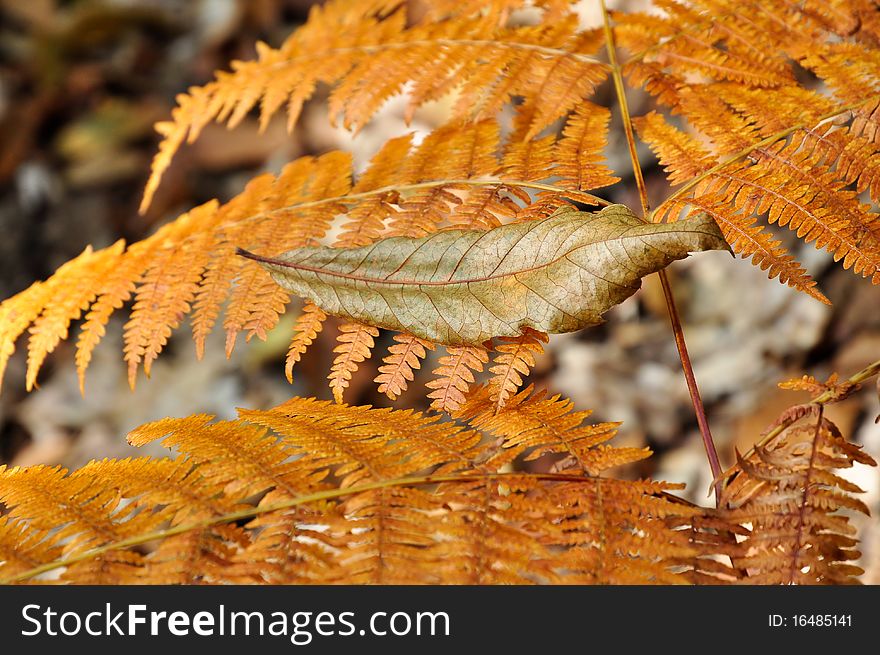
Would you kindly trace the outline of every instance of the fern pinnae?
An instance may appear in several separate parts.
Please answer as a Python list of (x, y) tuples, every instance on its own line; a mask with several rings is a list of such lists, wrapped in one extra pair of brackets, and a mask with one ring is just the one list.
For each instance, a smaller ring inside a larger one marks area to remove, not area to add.
[(507, 400), (523, 384), (523, 376), (527, 376), (536, 362), (536, 357), (543, 353), (544, 349), (542, 344), (550, 340), (546, 333), (528, 329), (521, 337), (505, 337), (501, 339), (502, 343), (495, 346), (495, 351), (499, 354), (494, 358), (493, 363), (489, 370), (493, 375), (489, 383), (491, 391), (490, 396), (495, 403), (495, 412), (501, 411)]
[[(211, 231), (199, 229), (201, 221), (211, 221), (216, 217), (217, 203), (213, 201), (194, 209), (180, 221), (172, 224), (168, 240), (163, 247), (153, 252), (149, 264), (136, 289), (130, 319), (125, 325), (124, 340), (124, 358), (128, 365), (128, 380), (130, 387), (134, 389), (138, 367), (142, 364), (145, 373), (149, 376), (152, 364), (164, 347), (173, 329), (178, 326), (183, 315), (189, 312), (191, 304), (195, 298), (204, 268), (207, 264), (209, 252), (203, 245)], [(196, 242), (186, 243), (180, 238), (198, 234)]]
[(735, 472), (728, 474), (722, 499), (726, 520), (751, 526), (750, 534), (735, 549), (734, 563), (749, 570), (749, 581), (755, 584), (838, 584), (854, 582), (861, 569), (847, 563), (858, 557), (849, 518), (839, 513), (842, 508), (867, 514), (867, 507), (849, 494), (862, 492), (857, 486), (832, 473), (834, 469), (850, 467), (857, 463), (875, 466), (875, 462), (858, 447), (845, 441), (837, 429), (824, 415), (822, 406), (818, 405), (808, 415), (814, 424), (788, 426), (773, 439), (758, 446), (750, 457), (740, 457)]
[(473, 371), (482, 372), (484, 363), (488, 362), (488, 354), (484, 347), (463, 346), (461, 347), (446, 347), (447, 355), (439, 358), (439, 366), (432, 372), (438, 377), (426, 383), (426, 387), (433, 390), (428, 394), (428, 398), (432, 399), (431, 408), (440, 411), (451, 413), (458, 409), (464, 403), (466, 394), (470, 386), (475, 380)]
[[(465, 19), (405, 27), (405, 12), (394, 2), (362, 3), (353, 10), (347, 2), (333, 2), (312, 12), (310, 20), (277, 50), (260, 46), (258, 61), (234, 63), (234, 72), (218, 75), (217, 79), (182, 96), (170, 122), (156, 126), (164, 136), (141, 207), (145, 211), (173, 155), (186, 138), (193, 142), (204, 124), (213, 120), (234, 122), (239, 120), (276, 85), (289, 93), (289, 124), (293, 124), (302, 102), (312, 94), (318, 81), (337, 85), (330, 96), (330, 116), (332, 121), (345, 114), (345, 127), (363, 127), (378, 107), (408, 79), (423, 80), (439, 71), (430, 64), (439, 48), (450, 52), (455, 62), (436, 83), (454, 79), (465, 95), (473, 94), (481, 98), (489, 86), (464, 63), (481, 62), (484, 75), (494, 82), (500, 69), (517, 65), (537, 54), (536, 65), (539, 72), (545, 60), (568, 59), (575, 61), (592, 82), (589, 90), (599, 83), (604, 66), (594, 57), (552, 46), (559, 32), (526, 28), (499, 28), (484, 19)], [(541, 75), (526, 76), (523, 83), (516, 85), (515, 92), (525, 97), (528, 105), (538, 103)], [(576, 86), (554, 102), (560, 113), (572, 108), (581, 98), (582, 86)], [(275, 90), (263, 104), (261, 121), (264, 125), (283, 102), (283, 95)], [(375, 62), (385, 56), (395, 75), (382, 74), (379, 94), (369, 83), (378, 68)], [(491, 56), (481, 61), (473, 56), (482, 49)], [(577, 22), (569, 17), (566, 30), (573, 33)], [(459, 113), (470, 116), (471, 106), (463, 106)], [(432, 92), (422, 92), (421, 98), (431, 97)], [(494, 38), (486, 38), (487, 27)]]
[[(103, 277), (114, 266), (125, 245), (121, 240), (109, 248), (95, 252), (89, 247), (78, 257), (63, 266), (62, 275), (53, 282), (48, 282), (46, 293), (54, 299), (33, 322), (29, 330), (26, 387), (29, 392), (35, 385), (38, 372), (47, 355), (53, 351), (59, 342), (67, 337), (71, 321), (75, 320), (91, 305), (95, 298), (95, 288)], [(71, 290), (59, 293), (58, 280), (63, 278), (71, 282)]]
[[(695, 211), (704, 212), (713, 218), (719, 226), (731, 247), (744, 258), (751, 258), (753, 264), (768, 272), (768, 277), (773, 278), (779, 277), (779, 281), (806, 293), (824, 304), (832, 304), (816, 287), (816, 283), (806, 271), (762, 225), (755, 226), (756, 219), (738, 214), (719, 196), (704, 195), (697, 198), (691, 198), (681, 204), (692, 205)], [(671, 205), (668, 216), (672, 215), (682, 207)]]
[[(247, 341), (254, 336), (265, 339), (267, 332), (275, 325), (290, 297), (266, 276), (250, 267), (244, 267), (240, 272), (237, 283), (231, 293), (223, 324), (226, 334), (226, 354), (230, 356), (239, 332), (247, 329)], [(293, 202), (312, 199), (327, 192), (334, 193), (345, 192), (350, 189), (349, 177), (338, 175), (339, 166), (350, 170), (350, 155), (332, 151), (318, 158), (305, 157), (288, 164), (273, 184), (269, 209), (282, 207), (279, 212), (287, 213), (286, 207)], [(260, 222), (253, 230), (238, 232), (248, 240), (234, 245), (265, 248), (271, 247), (281, 249), (295, 245), (303, 245), (324, 235), (332, 220), (332, 205), (321, 212), (309, 206), (289, 213), (303, 213), (289, 225), (278, 216)]]
[[(606, 471), (647, 457), (648, 449), (612, 446), (616, 424), (593, 424), (567, 400), (521, 385), (553, 324), (539, 324), (534, 300), (513, 320), (473, 327), (514, 306), (514, 285), (483, 294), (470, 283), (490, 280), (498, 268), (466, 278), (462, 294), (439, 299), (436, 318), (418, 325), (432, 306), (394, 323), (381, 308), (352, 316), (350, 310), (380, 287), (390, 313), (399, 287), (447, 291), (451, 278), (385, 274), (382, 237), (393, 236), (407, 261), (425, 244), (425, 270), (460, 270), (449, 240), (464, 232), (482, 243), (572, 212), (571, 201), (608, 205), (589, 192), (619, 181), (601, 160), (611, 113), (588, 100), (610, 72), (613, 76), (639, 193), (647, 215), (647, 189), (639, 166), (621, 74), (682, 121), (678, 130), (655, 112), (635, 121), (677, 188), (650, 216), (676, 225), (646, 225), (623, 206), (574, 219), (595, 227), (610, 217), (651, 234), (696, 231), (720, 249), (726, 243), (778, 279), (827, 302), (812, 280), (760, 221), (787, 226), (799, 240), (827, 250), (843, 267), (880, 284), (880, 238), (875, 207), (880, 191), (877, 49), (880, 23), (871, 0), (809, 4), (720, 0), (658, 1), (659, 12), (608, 15), (603, 30), (581, 30), (567, 0), (437, 1), (418, 15), (397, 0), (335, 1), (312, 10), (309, 21), (279, 48), (258, 44), (258, 57), (181, 96), (170, 121), (156, 125), (162, 139), (144, 198), (144, 210), (176, 151), (212, 121), (239, 124), (257, 109), (261, 129), (282, 112), (291, 127), (320, 84), (330, 87), (330, 119), (358, 131), (401, 88), (410, 90), (407, 120), (424, 104), (455, 92), (450, 119), (414, 147), (411, 135), (388, 141), (360, 177), (342, 152), (298, 159), (276, 178), (261, 176), (230, 203), (198, 207), (125, 251), (122, 244), (84, 255), (0, 306), (0, 375), (22, 334), (29, 331), (27, 387), (33, 386), (43, 362), (85, 310), (75, 361), (81, 380), (112, 313), (135, 295), (124, 341), (130, 376), (155, 361), (169, 335), (189, 311), (198, 356), (226, 300), (227, 352), (241, 331), (261, 338), (277, 322), (289, 295), (259, 267), (234, 253), (248, 247), (264, 265), (289, 249), (314, 258), (333, 219), (342, 215), (339, 239), (333, 261), (364, 255), (368, 272), (285, 262), (317, 278), (347, 279), (325, 295), (297, 289), (306, 302), (295, 324), (285, 366), (287, 376), (333, 313), (344, 318), (330, 377), (335, 403), (297, 398), (268, 411), (241, 411), (239, 420), (214, 422), (208, 415), (155, 422), (132, 433), (133, 444), (159, 439), (179, 452), (178, 458), (94, 462), (73, 473), (50, 467), (0, 468), (0, 578), (22, 582), (63, 567), (60, 582), (90, 583), (501, 583), (854, 582), (856, 536), (846, 514), (865, 511), (857, 489), (838, 469), (873, 461), (832, 425), (821, 406), (843, 399), (880, 369), (876, 362), (844, 382), (805, 380), (787, 386), (812, 392), (813, 402), (786, 411), (719, 482), (721, 509), (702, 509), (671, 495), (680, 485), (612, 479)], [(403, 392), (433, 344), (449, 344), (428, 387), (435, 414), (350, 407), (340, 402), (360, 362), (369, 357), (379, 328), (399, 330), (375, 381), (390, 398)], [(658, 264), (691, 392), (695, 389), (662, 262)], [(549, 474), (519, 473), (520, 465), (545, 456), (553, 463)], [(620, 257), (601, 266), (586, 290), (622, 267)], [(346, 283), (351, 296), (341, 309), (327, 303)], [(509, 278), (535, 273), (535, 251)], [(697, 393), (694, 402), (702, 433), (711, 440)], [(614, 42), (637, 54), (619, 65)], [(486, 343), (499, 337), (496, 358), (490, 365)], [(596, 308), (575, 292), (579, 305), (562, 313)], [(487, 384), (475, 384), (486, 363), (491, 367)], [(639, 277), (611, 283), (633, 290)], [(594, 57), (605, 44), (611, 65)], [(552, 287), (575, 278), (547, 276)], [(562, 131), (541, 136), (555, 122)]]
[[(243, 261), (234, 255), (234, 248), (243, 244), (296, 243), (320, 235), (325, 220), (341, 207), (348, 207), (349, 220), (341, 237), (365, 242), (379, 237), (386, 217), (398, 213), (395, 197), (427, 189), (459, 188), (486, 189), (496, 193), (509, 192), (521, 202), (529, 202), (528, 188), (543, 194), (545, 201), (561, 194), (589, 204), (609, 204), (593, 195), (530, 179), (513, 179), (508, 175), (464, 179), (444, 178), (418, 183), (393, 182), (388, 185), (313, 199), (314, 194), (296, 195), (290, 182), (295, 170), (307, 178), (314, 167), (338, 170), (339, 159), (327, 158), (302, 158), (292, 170), (275, 179), (267, 175), (256, 178), (240, 195), (218, 209), (216, 217), (208, 216), (190, 232), (168, 223), (152, 236), (129, 246), (95, 287), (96, 299), (87, 312), (77, 340), (76, 364), (81, 387), (94, 350), (104, 335), (109, 319), (134, 293), (145, 272), (154, 264), (155, 253), (174, 245), (184, 250), (200, 243), (211, 252), (192, 302), (192, 330), (198, 356), (203, 353), (205, 337), (215, 326), (224, 300), (230, 299), (223, 322), (230, 354), (237, 334), (245, 328), (251, 336), (264, 334), (275, 322), (288, 297), (257, 268), (245, 267)], [(0, 349), (0, 367), (14, 351), (15, 341), (45, 309), (45, 299), (38, 299), (39, 284), (16, 300), (9, 298), (2, 305), (10, 312)], [(465, 212), (458, 217), (443, 215), (442, 220), (465, 220), (470, 227), (494, 224), (496, 215), (507, 215), (514, 209), (503, 200), (497, 212), (493, 203), (480, 206), (466, 200), (458, 206)], [(551, 179), (552, 169), (529, 173), (530, 178)], [(393, 162), (387, 163), (389, 179), (401, 180)], [(68, 273), (57, 272), (56, 283), (63, 284)], [(297, 216), (296, 221), (288, 224), (281, 217)], [(447, 191), (446, 196), (458, 202), (460, 198)], [(176, 220), (188, 221), (186, 213)], [(560, 198), (555, 205), (565, 204)], [(371, 177), (369, 168), (364, 177)]]
[(341, 403), (343, 398), (343, 392), (349, 385), (352, 375), (357, 369), (360, 363), (371, 357), (374, 341), (379, 335), (378, 330), (372, 326), (351, 322), (340, 324), (337, 340), (338, 344), (332, 352), (336, 353), (328, 378), (330, 387), (336, 402)]
[(191, 324), (197, 359), (202, 359), (204, 352), (205, 340), (214, 327), (223, 305), (241, 265), (237, 258), (230, 256), (230, 252), (240, 240), (247, 225), (246, 219), (254, 207), (259, 205), (262, 199), (269, 195), (275, 178), (267, 173), (253, 178), (241, 193), (220, 207), (216, 223), (217, 228), (209, 241), (205, 246), (211, 253), (194, 300)]
[(319, 308), (312, 303), (307, 301), (302, 307), (301, 312), (294, 325), (293, 331), (294, 333), (285, 358), (285, 374), (289, 382), (293, 383), (293, 369), (296, 363), (300, 361), (301, 357), (316, 338), (323, 328), (327, 315)]
[(554, 152), (556, 164), (553, 172), (561, 177), (560, 186), (586, 191), (611, 185), (619, 181), (603, 163), (603, 157), (600, 153), (607, 142), (608, 125), (611, 117), (610, 110), (583, 101), (572, 113), (565, 125)]
[(399, 334), (394, 336), (395, 343), (389, 347), (389, 354), (383, 358), (384, 364), (378, 368), (379, 373), (373, 381), (378, 384), (378, 391), (387, 395), (393, 401), (406, 390), (409, 382), (413, 381), (414, 377), (413, 371), (421, 367), (420, 361), (426, 357), (426, 349), (432, 350), (436, 347), (431, 342), (409, 335)]

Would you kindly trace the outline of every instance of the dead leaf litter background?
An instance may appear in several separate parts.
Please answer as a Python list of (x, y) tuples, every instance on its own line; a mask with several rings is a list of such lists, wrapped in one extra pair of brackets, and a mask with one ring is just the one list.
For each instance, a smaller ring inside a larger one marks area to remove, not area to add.
[[(317, 94), (290, 135), (279, 116), (258, 136), (258, 120), (250, 115), (234, 132), (211, 123), (197, 143), (178, 154), (145, 217), (136, 211), (157, 141), (151, 124), (170, 115), (176, 93), (205, 82), (232, 59), (251, 59), (258, 39), (276, 47), (306, 16), (310, 0), (78, 2), (0, 0), (0, 292), (4, 298), (47, 276), (90, 244), (104, 248), (124, 236), (130, 243), (149, 234), (161, 223), (213, 198), (228, 200), (258, 172), (278, 173), (293, 158), (340, 149), (350, 151), (359, 172), (386, 140), (413, 131), (418, 140), (448, 117), (452, 103), (436, 102), (419, 111), (407, 127), (403, 99), (392, 100), (356, 137), (326, 121), (326, 95)], [(673, 264), (669, 269), (697, 376), (724, 466), (730, 465), (787, 406), (808, 400), (805, 394), (778, 389), (777, 382), (807, 373), (824, 380), (833, 370), (847, 376), (877, 359), (880, 343), (880, 289), (835, 266), (828, 255), (778, 232), (834, 304), (830, 307), (766, 277), (763, 271), (723, 252), (708, 252)], [(238, 407), (267, 408), (296, 395), (332, 398), (326, 383), (337, 331), (326, 328), (295, 370), (292, 385), (284, 376), (284, 357), (300, 302), (295, 301), (265, 342), (256, 340), (225, 358), (222, 332), (213, 333), (200, 363), (187, 330), (181, 329), (170, 342), (168, 355), (154, 362), (151, 378), (130, 392), (120, 355), (121, 319), (111, 323), (106, 342), (96, 349), (82, 398), (70, 342), (61, 344), (38, 379), (39, 392), (25, 394), (25, 349), (14, 354), (0, 401), (0, 464), (57, 463), (76, 468), (93, 458), (162, 453), (160, 445), (135, 450), (123, 440), (129, 430), (149, 420), (205, 412), (230, 420)], [(710, 477), (656, 276), (648, 276), (639, 292), (605, 314), (606, 323), (579, 332), (552, 336), (527, 382), (570, 396), (578, 409), (593, 409), (596, 421), (624, 421), (617, 446), (651, 446), (656, 455), (618, 474), (687, 483), (689, 498), (706, 505)], [(364, 362), (354, 375), (345, 399), (352, 404), (428, 407), (426, 383), (439, 355), (433, 350), (401, 400), (392, 402), (375, 388), (379, 357)], [(863, 488), (873, 518), (859, 517), (865, 583), (880, 584), (880, 475), (876, 469), (857, 465), (847, 476)], [(827, 416), (875, 456), (880, 450), (876, 391), (871, 387), (827, 409)], [(617, 111), (613, 111), (608, 166), (625, 178), (604, 196), (612, 202), (638, 207)], [(653, 205), (667, 194), (666, 182), (649, 149), (639, 150)], [(597, 23), (596, 2), (581, 3), (584, 23)], [(634, 92), (629, 99), (633, 115), (645, 114), (645, 98)], [(597, 102), (614, 108), (613, 89), (600, 87)], [(392, 334), (382, 331), (376, 341), (382, 352), (393, 343)], [(616, 2), (611, 8), (640, 9), (639, 2)], [(549, 467), (553, 463), (540, 459), (531, 465)]]

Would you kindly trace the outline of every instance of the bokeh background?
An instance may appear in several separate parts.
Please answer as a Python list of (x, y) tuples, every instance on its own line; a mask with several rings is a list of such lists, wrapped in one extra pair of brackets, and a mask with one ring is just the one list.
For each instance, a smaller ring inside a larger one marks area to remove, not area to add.
[[(307, 17), (310, 0), (80, 0), (0, 0), (0, 299), (48, 275), (87, 246), (104, 247), (121, 237), (134, 242), (189, 208), (213, 198), (230, 199), (259, 171), (277, 172), (291, 159), (339, 148), (351, 151), (362, 168), (385, 140), (409, 131), (425, 133), (445, 121), (449, 107), (442, 100), (419, 112), (411, 125), (404, 124), (402, 100), (392, 100), (357, 137), (328, 125), (323, 94), (310, 101), (292, 134), (279, 116), (261, 136), (253, 116), (234, 131), (210, 124), (198, 142), (178, 154), (146, 216), (136, 210), (157, 140), (151, 124), (169, 116), (177, 93), (207, 81), (231, 60), (252, 58), (257, 39), (276, 46)], [(783, 409), (807, 397), (778, 389), (777, 382), (807, 373), (823, 379), (835, 370), (845, 377), (877, 359), (880, 354), (880, 289), (842, 269), (825, 254), (782, 234), (834, 304), (831, 308), (776, 282), (743, 260), (710, 252), (672, 265), (670, 271), (695, 369), (724, 465), (730, 465)], [(145, 421), (202, 412), (233, 419), (236, 407), (270, 407), (296, 394), (331, 398), (326, 385), (336, 330), (326, 328), (296, 370), (293, 386), (284, 379), (283, 362), (298, 304), (294, 302), (266, 342), (239, 343), (231, 359), (224, 358), (221, 334), (198, 363), (186, 322), (154, 367), (152, 377), (129, 391), (121, 358), (121, 315), (115, 319), (88, 372), (85, 398), (78, 392), (71, 344), (62, 344), (43, 369), (38, 392), (24, 393), (24, 342), (11, 362), (0, 397), (0, 464), (58, 463), (75, 468), (94, 458), (145, 454), (126, 445), (124, 434)], [(578, 409), (592, 409), (597, 420), (624, 421), (617, 444), (651, 446), (656, 456), (620, 474), (686, 482), (689, 499), (708, 505), (709, 473), (657, 281), (652, 276), (638, 294), (610, 312), (606, 324), (575, 334), (554, 336), (528, 382), (571, 397)], [(872, 385), (826, 412), (850, 436), (880, 458), (877, 391)], [(876, 469), (861, 466), (847, 474), (864, 489), (875, 518), (859, 518), (866, 582), (880, 585), (880, 477)], [(346, 396), (347, 402), (385, 406), (395, 404), (377, 393), (372, 380), (391, 337), (383, 332), (372, 360), (361, 365)], [(601, 195), (637, 207), (623, 135), (615, 121), (606, 156), (623, 181)], [(653, 202), (661, 201), (669, 189), (649, 150), (640, 153)], [(426, 409), (424, 388), (434, 364), (430, 358), (398, 405)], [(581, 10), (584, 25), (597, 24), (596, 2), (585, 2)], [(634, 115), (648, 111), (648, 99), (635, 91), (629, 100)], [(607, 85), (599, 90), (598, 103), (614, 106), (613, 90)], [(617, 2), (612, 7), (638, 8), (640, 2)]]

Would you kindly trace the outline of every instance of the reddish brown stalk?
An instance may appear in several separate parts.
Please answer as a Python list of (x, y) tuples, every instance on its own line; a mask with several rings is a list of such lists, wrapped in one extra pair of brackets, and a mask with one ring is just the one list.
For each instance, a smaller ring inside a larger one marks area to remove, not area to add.
[[(716, 503), (720, 500), (721, 483), (720, 478), (722, 471), (717, 451), (709, 427), (701, 397), (695, 378), (684, 335), (669, 281), (664, 269), (657, 273), (661, 282), (675, 340), (702, 439), (713, 477)], [(604, 0), (600, 0), (602, 8), (607, 51), (617, 98), (620, 106), (622, 121), (633, 169), (634, 176), (639, 193), (643, 211), (643, 216), (647, 217), (650, 212), (645, 182), (638, 160), (634, 132), (626, 98), (624, 85), (618, 60), (608, 12)]]
[(676, 344), (699, 428), (714, 481), (714, 489), (717, 503), (720, 499), (722, 470), (716, 447), (710, 430), (700, 392), (695, 378), (681, 324), (674, 301), (670, 284), (666, 272), (661, 270), (659, 274), (667, 306)]

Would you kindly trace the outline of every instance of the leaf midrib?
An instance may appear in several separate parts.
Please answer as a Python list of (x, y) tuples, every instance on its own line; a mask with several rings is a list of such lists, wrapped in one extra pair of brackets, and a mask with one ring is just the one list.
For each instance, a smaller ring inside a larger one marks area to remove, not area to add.
[[(552, 266), (576, 251), (591, 245), (626, 239), (641, 238), (646, 235), (629, 236), (621, 235), (617, 237), (609, 238), (587, 244), (581, 244), (568, 250), (561, 255), (545, 263), (508, 273), (456, 280), (424, 281), (409, 279), (391, 280), (334, 271), (324, 268), (293, 263), (249, 253), (246, 256), (259, 262), (296, 270), (372, 284), (395, 286), (438, 286), (461, 285), (483, 282), (509, 277), (538, 270)], [(688, 230), (688, 232), (701, 233), (711, 236), (708, 232), (700, 230)]]

